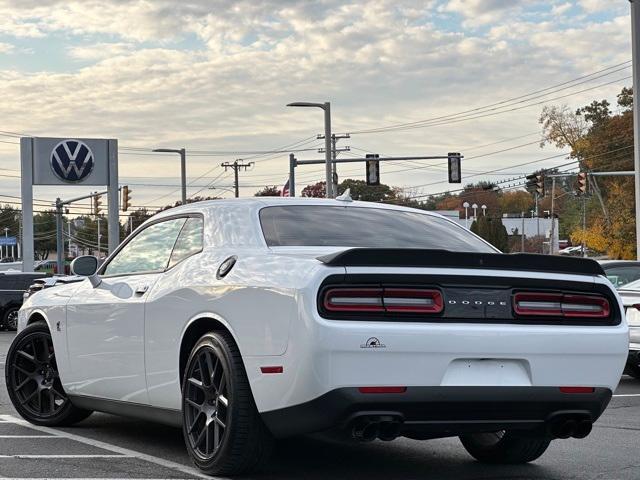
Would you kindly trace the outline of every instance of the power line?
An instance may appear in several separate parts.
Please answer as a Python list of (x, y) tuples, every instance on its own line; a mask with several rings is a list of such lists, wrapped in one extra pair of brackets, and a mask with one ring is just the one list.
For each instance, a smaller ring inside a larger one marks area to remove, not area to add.
[[(630, 67), (631, 61), (626, 61), (577, 78), (548, 87), (528, 93), (483, 106), (454, 113), (411, 122), (388, 125), (389, 126), (375, 128), (352, 131), (351, 134), (378, 133), (384, 131), (411, 128), (445, 120), (452, 119), (456, 117), (464, 116), (496, 110), (508, 106), (526, 102), (539, 98), (589, 82), (612, 74)], [(573, 92), (569, 95), (574, 95), (582, 92)], [(544, 95), (537, 95), (545, 92), (551, 92)], [(601, 75), (604, 71), (609, 73)], [(538, 96), (534, 98), (528, 98), (536, 95)], [(578, 82), (588, 78), (589, 80)]]

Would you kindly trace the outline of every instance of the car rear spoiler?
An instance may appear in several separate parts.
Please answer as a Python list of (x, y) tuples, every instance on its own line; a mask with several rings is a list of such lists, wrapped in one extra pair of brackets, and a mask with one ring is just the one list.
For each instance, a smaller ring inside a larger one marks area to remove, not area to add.
[(593, 260), (583, 258), (521, 253), (514, 254), (455, 252), (444, 250), (418, 249), (394, 249), (354, 248), (318, 257), (317, 259), (328, 266), (377, 267), (429, 267), (452, 268), (474, 268), (508, 270), (519, 270), (554, 273), (564, 273), (586, 275), (605, 275), (604, 271), (599, 263)]

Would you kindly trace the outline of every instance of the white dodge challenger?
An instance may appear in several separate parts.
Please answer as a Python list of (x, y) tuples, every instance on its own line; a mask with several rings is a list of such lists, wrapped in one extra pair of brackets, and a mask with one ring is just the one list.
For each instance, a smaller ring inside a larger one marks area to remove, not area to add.
[(255, 470), (268, 459), (274, 439), (315, 432), (340, 431), (358, 441), (391, 440), (399, 436), (421, 440), (457, 436), (470, 454), (481, 462), (518, 463), (538, 459), (554, 438), (585, 438), (609, 402), (627, 360), (629, 333), (619, 297), (595, 261), (572, 258), (501, 253), (483, 240), (444, 217), (408, 208), (343, 200), (256, 198), (195, 203), (161, 212), (137, 229), (98, 269), (95, 257), (76, 258), (73, 269), (87, 279), (39, 291), (27, 299), (19, 313), (19, 330), (6, 359), (6, 384), (16, 411), (33, 424), (52, 426), (73, 424), (98, 411), (181, 425), (189, 454), (197, 466), (207, 473), (231, 475)]

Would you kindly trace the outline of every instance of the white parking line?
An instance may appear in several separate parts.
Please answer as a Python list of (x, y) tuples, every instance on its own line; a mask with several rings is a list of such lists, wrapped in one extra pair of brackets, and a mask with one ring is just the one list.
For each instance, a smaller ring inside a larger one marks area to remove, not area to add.
[[(0, 439), (21, 439), (30, 438), (39, 439), (43, 438), (50, 439), (48, 438), (54, 439), (57, 437), (53, 435), (0, 435)], [(5, 423), (9, 423), (7, 422), (2, 422)]]
[(14, 455), (0, 455), (0, 459), (8, 458), (15, 459), (83, 459), (106, 458), (135, 458), (131, 455), (109, 454), (73, 454), (67, 455), (63, 454), (59, 455), (52, 455), (30, 454), (16, 454)]
[(636, 394), (618, 394), (612, 396), (614, 397), (640, 397), (640, 393)]
[[(0, 421), (4, 421), (20, 425), (59, 437), (66, 438), (98, 448), (119, 454), (108, 458), (135, 458), (186, 474), (194, 477), (212, 480), (221, 480), (220, 477), (211, 477), (194, 468), (175, 462), (114, 445), (104, 442), (92, 439), (47, 427), (33, 425), (25, 421), (9, 415), (0, 415)], [(63, 455), (48, 456), (45, 458), (65, 458), (64, 454)], [(28, 456), (20, 456), (24, 458), (28, 458)], [(75, 456), (76, 459), (82, 456)], [(93, 456), (87, 456), (88, 459)], [(13, 455), (9, 457), (15, 458)], [(71, 458), (74, 456), (67, 456)]]

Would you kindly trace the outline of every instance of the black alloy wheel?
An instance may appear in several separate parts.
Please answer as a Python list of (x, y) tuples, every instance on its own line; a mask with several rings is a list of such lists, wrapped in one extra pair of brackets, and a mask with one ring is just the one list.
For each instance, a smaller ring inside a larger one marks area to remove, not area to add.
[(19, 308), (15, 307), (11, 307), (5, 314), (3, 320), (4, 325), (7, 330), (13, 331), (17, 331), (18, 318), (18, 314)]
[(11, 401), (20, 415), (31, 423), (48, 426), (69, 425), (85, 418), (90, 415), (90, 411), (78, 409), (72, 405), (64, 390), (59, 376), (55, 353), (50, 332), (45, 323), (36, 323), (27, 327), (15, 337), (6, 358), (5, 375), (7, 388)]
[(212, 348), (205, 347), (197, 351), (188, 371), (185, 388), (185, 417), (188, 441), (193, 452), (198, 458), (204, 461), (211, 460), (218, 452), (226, 434), (229, 415), (229, 390), (228, 381), (229, 375), (228, 366), (220, 356), (220, 352)]
[(216, 331), (202, 336), (192, 349), (184, 371), (182, 391), (183, 433), (188, 453), (197, 467), (211, 475), (236, 475), (259, 470), (269, 459), (273, 446), (273, 439), (257, 411), (240, 352), (232, 336), (226, 332)]

